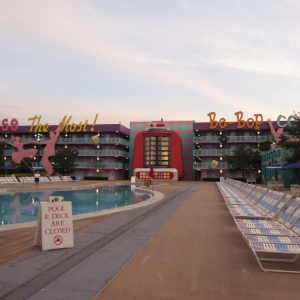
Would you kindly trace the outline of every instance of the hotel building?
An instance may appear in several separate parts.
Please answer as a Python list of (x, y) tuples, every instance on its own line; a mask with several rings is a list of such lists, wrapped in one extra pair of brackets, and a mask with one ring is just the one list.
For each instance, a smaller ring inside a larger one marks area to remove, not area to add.
[[(242, 111), (236, 114), (236, 121), (229, 122), (222, 118), (216, 122), (214, 113), (208, 114), (211, 122), (179, 121), (156, 121), (130, 122), (130, 129), (120, 124), (94, 124), (82, 123), (69, 125), (69, 120), (63, 119), (63, 127), (57, 140), (55, 150), (62, 150), (69, 149), (74, 153), (77, 166), (73, 175), (83, 178), (94, 177), (100, 177), (115, 180), (130, 179), (132, 175), (142, 178), (147, 178), (150, 167), (154, 166), (155, 179), (192, 180), (217, 180), (221, 177), (242, 178), (242, 172), (229, 172), (227, 164), (224, 160), (224, 155), (231, 155), (238, 145), (242, 145), (250, 151), (257, 151), (262, 143), (271, 144), (275, 141), (268, 121), (262, 121), (262, 115), (256, 115), (246, 120), (242, 119)], [(23, 145), (25, 149), (29, 147), (37, 148), (37, 154), (32, 160), (32, 167), (38, 167), (43, 153), (43, 145), (39, 142), (49, 140), (49, 132), (56, 130), (57, 126), (52, 125), (42, 126), (32, 126), (9, 126), (0, 132), (0, 139), (12, 142), (12, 135), (20, 137), (22, 143), (30, 143)], [(268, 164), (274, 165), (275, 158), (267, 158), (271, 151), (271, 149), (262, 154), (262, 169), (258, 171), (249, 169), (244, 172), (245, 178), (257, 179), (266, 177), (263, 170)], [(280, 126), (285, 128), (284, 134), (288, 136), (288, 127), (283, 116), (275, 121), (271, 121), (276, 131)], [(12, 162), (12, 154), (17, 148), (7, 144), (3, 155), (7, 163)], [(276, 160), (277, 166), (279, 160), (282, 165), (284, 159), (277, 148)]]
[[(109, 180), (120, 180), (129, 178), (129, 139), (130, 133), (129, 129), (120, 124), (95, 124), (91, 132), (87, 126), (86, 131), (71, 132), (69, 128), (64, 128), (61, 132), (56, 142), (55, 151), (70, 149), (76, 156), (75, 160), (77, 165), (74, 174), (82, 179), (85, 177), (105, 177)], [(49, 132), (56, 130), (57, 126), (49, 126), (46, 132), (32, 130), (30, 126), (18, 126), (17, 130), (13, 131), (9, 128), (5, 133), (1, 132), (0, 136), (0, 140), (5, 139), (6, 141), (13, 142), (12, 135), (19, 136), (22, 143), (28, 143), (23, 148), (37, 148), (37, 154), (32, 160), (32, 168), (39, 167), (41, 158), (43, 154), (44, 145), (40, 143), (49, 139)], [(9, 145), (5, 145), (4, 158), (7, 163), (12, 162), (12, 153), (16, 151), (15, 147)], [(30, 144), (30, 142), (38, 142), (35, 144)]]

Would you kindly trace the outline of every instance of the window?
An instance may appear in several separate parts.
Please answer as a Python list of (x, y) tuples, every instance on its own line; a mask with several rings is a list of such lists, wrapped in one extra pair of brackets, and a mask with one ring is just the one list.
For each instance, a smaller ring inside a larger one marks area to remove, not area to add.
[(152, 164), (157, 167), (162, 166), (167, 168), (170, 164), (170, 136), (145, 136), (144, 141), (144, 167), (148, 167)]

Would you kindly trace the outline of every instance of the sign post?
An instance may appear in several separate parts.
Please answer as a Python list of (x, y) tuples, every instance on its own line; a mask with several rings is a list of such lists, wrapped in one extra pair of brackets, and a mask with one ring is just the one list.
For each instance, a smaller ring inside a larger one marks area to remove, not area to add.
[(35, 245), (42, 246), (43, 251), (54, 249), (66, 248), (70, 248), (74, 247), (73, 225), (72, 214), (72, 204), (70, 201), (64, 202), (63, 197), (59, 196), (54, 197), (49, 197), (48, 202), (41, 202), (38, 217), (35, 239)]

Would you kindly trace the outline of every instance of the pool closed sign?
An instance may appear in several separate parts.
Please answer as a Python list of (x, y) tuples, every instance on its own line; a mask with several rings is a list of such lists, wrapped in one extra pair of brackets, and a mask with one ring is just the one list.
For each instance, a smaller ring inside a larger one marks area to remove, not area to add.
[(69, 201), (64, 201), (63, 197), (58, 196), (56, 197), (49, 197), (48, 202), (41, 202), (39, 212), (36, 232), (35, 239), (35, 245), (39, 246), (41, 245), (43, 251), (54, 249), (66, 248), (70, 248), (74, 247), (73, 223), (72, 216), (72, 203)]

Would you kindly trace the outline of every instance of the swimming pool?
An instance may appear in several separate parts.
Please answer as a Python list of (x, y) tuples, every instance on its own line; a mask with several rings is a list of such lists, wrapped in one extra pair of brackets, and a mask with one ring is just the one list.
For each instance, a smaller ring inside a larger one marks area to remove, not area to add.
[(107, 210), (119, 207), (122, 207), (142, 202), (150, 198), (150, 195), (136, 190), (131, 190), (131, 185), (110, 185), (108, 186), (101, 186), (88, 189), (60, 191), (45, 191), (23, 192), (15, 192), (0, 194), (0, 205), (1, 209), (0, 214), (0, 225), (16, 224), (21, 223), (37, 221), (39, 207), (39, 203), (48, 201), (50, 196), (62, 196), (65, 201), (72, 201), (72, 214), (76, 215)]

